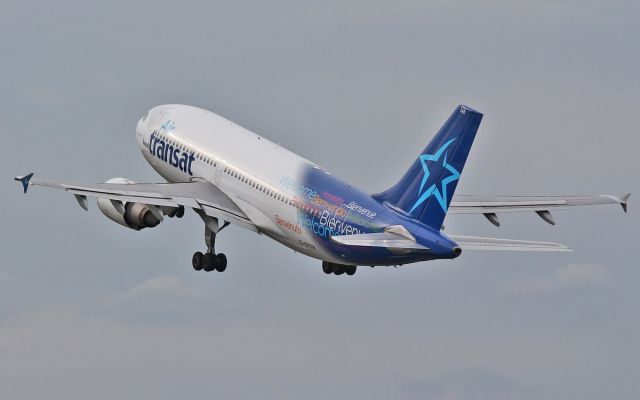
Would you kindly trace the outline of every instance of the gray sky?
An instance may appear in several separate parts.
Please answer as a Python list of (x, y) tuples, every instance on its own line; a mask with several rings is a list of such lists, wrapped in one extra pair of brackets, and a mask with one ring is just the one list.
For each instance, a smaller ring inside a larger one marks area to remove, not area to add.
[(127, 230), (104, 218), (94, 205), (85, 214), (70, 195), (37, 187), (25, 197), (11, 177), (33, 171), (44, 177), (96, 182), (120, 175), (140, 182), (160, 180), (141, 156), (134, 139), (135, 122), (150, 106), (180, 102), (210, 109), (318, 163), (370, 192), (382, 190), (397, 180), (457, 104), (464, 103), (486, 114), (457, 192), (469, 194), (620, 194), (630, 191), (640, 196), (637, 117), (640, 100), (639, 2), (635, 1), (404, 1), (356, 1), (184, 2), (3, 2), (0, 15), (2, 157), (0, 299), (0, 397), (14, 399), (81, 399), (211, 397), (221, 398), (518, 399), (637, 399), (640, 395), (638, 227), (640, 221), (634, 203), (626, 217), (616, 206), (555, 213), (558, 226), (550, 227), (534, 215), (505, 215), (499, 230), (477, 216), (455, 216), (446, 221), (447, 232), (563, 242), (577, 251), (569, 254), (508, 254), (467, 252), (458, 260), (424, 263), (399, 268), (361, 268), (354, 278), (324, 276), (318, 263), (238, 227), (225, 230), (216, 246), (230, 257), (225, 274), (193, 272), (190, 254), (204, 247), (201, 221), (194, 214), (139, 233)]

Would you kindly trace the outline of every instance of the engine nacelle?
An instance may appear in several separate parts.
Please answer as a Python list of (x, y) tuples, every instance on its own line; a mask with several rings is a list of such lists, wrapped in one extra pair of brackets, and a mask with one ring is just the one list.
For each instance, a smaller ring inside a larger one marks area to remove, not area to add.
[[(151, 210), (152, 206), (141, 203), (129, 202), (124, 203), (102, 198), (97, 198), (97, 205), (101, 212), (111, 220), (121, 225), (132, 229), (139, 230), (146, 228), (156, 227), (162, 220), (157, 218)], [(136, 183), (124, 178), (112, 178), (105, 183), (126, 184)]]

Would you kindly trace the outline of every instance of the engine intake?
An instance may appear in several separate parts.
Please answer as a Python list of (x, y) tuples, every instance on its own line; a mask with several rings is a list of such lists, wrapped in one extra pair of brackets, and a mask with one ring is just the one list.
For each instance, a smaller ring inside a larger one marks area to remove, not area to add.
[[(134, 202), (129, 202), (123, 203), (119, 201), (101, 198), (97, 198), (97, 203), (98, 207), (103, 214), (113, 221), (123, 226), (137, 230), (154, 227), (158, 225), (161, 221), (151, 210), (151, 206), (146, 204)], [(105, 183), (131, 184), (136, 182), (123, 178), (112, 178)]]
[[(124, 204), (124, 208), (122, 205), (116, 206), (112, 200), (99, 198), (97, 202), (98, 207), (104, 215), (113, 221), (121, 225), (132, 229), (139, 230), (156, 226), (161, 222), (151, 211), (148, 205), (140, 203), (128, 202)], [(122, 209), (124, 209), (124, 213), (121, 213)]]
[(125, 211), (123, 218), (128, 225), (131, 226), (139, 227), (140, 229), (145, 228), (149, 228), (157, 226), (161, 221), (153, 215), (148, 206), (144, 204), (138, 203), (125, 203)]

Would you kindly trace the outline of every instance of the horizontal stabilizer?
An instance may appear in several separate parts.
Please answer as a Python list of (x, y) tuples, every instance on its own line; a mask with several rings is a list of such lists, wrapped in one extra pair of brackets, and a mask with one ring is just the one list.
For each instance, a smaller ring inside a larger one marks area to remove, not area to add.
[(480, 237), (462, 236), (448, 235), (453, 240), (464, 250), (484, 250), (507, 251), (573, 251), (564, 245), (558, 243), (529, 241), (506, 239), (488, 238)]
[(331, 236), (331, 240), (335, 243), (348, 246), (386, 248), (395, 253), (400, 254), (418, 252), (429, 252), (430, 249), (417, 243), (414, 237), (401, 225), (387, 227), (384, 232), (363, 234)]

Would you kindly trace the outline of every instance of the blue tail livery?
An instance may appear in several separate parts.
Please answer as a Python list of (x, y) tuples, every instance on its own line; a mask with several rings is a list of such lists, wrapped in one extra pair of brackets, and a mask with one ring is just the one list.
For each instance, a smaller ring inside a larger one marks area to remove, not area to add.
[(444, 219), (482, 118), (482, 114), (468, 107), (462, 105), (457, 107), (436, 135), (397, 184), (386, 191), (373, 196), (376, 200), (386, 203), (402, 211), (411, 217), (435, 229), (439, 230)]

